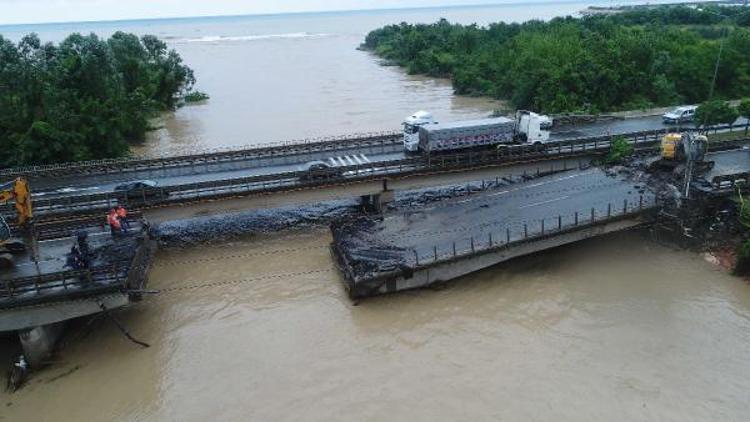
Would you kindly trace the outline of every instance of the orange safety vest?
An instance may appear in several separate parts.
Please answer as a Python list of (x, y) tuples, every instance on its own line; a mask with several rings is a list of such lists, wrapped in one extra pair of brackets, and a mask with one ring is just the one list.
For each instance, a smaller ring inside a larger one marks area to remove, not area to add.
[(116, 213), (110, 213), (108, 216), (108, 224), (116, 229), (120, 229), (121, 225)]

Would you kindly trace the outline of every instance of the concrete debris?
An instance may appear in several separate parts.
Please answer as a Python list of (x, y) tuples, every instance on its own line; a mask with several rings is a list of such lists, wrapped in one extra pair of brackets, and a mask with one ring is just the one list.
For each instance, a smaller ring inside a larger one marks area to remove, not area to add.
[(318, 203), (269, 209), (254, 210), (245, 212), (193, 218), (166, 222), (151, 228), (151, 236), (159, 242), (160, 246), (167, 247), (184, 247), (201, 243), (221, 242), (244, 235), (269, 233), (287, 229), (301, 228), (314, 225), (324, 225), (335, 219), (356, 214), (358, 207), (357, 200), (332, 200)]
[[(160, 247), (184, 247), (203, 243), (220, 242), (245, 235), (270, 233), (282, 230), (327, 225), (334, 221), (355, 218), (363, 215), (359, 202), (354, 199), (349, 200), (333, 200), (297, 206), (291, 206), (201, 217), (165, 222), (151, 228), (150, 235), (159, 242)], [(536, 178), (551, 172), (545, 173), (514, 176), (482, 181), (477, 181), (459, 185), (450, 185), (400, 192), (396, 193), (394, 202), (388, 206), (389, 212), (423, 207), (429, 204), (453, 198), (462, 197), (486, 190), (500, 188), (507, 185)]]

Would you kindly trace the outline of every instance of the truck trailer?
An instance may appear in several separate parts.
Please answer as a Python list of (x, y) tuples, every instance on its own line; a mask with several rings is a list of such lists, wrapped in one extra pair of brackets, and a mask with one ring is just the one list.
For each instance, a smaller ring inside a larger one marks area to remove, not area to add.
[(549, 141), (549, 132), (541, 129), (542, 116), (528, 111), (518, 111), (514, 119), (503, 117), (447, 123), (442, 124), (435, 121), (430, 113), (422, 111), (407, 118), (404, 123), (404, 146), (406, 151), (427, 153), (487, 147), (505, 144), (530, 144), (539, 145)]

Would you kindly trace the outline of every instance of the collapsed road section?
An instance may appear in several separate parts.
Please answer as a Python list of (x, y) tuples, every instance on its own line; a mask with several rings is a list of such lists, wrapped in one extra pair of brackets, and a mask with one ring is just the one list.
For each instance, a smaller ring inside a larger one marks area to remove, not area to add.
[(51, 352), (65, 322), (72, 319), (120, 308), (141, 297), (146, 281), (146, 274), (155, 249), (155, 243), (149, 239), (146, 228), (141, 221), (131, 221), (128, 233), (118, 233), (113, 236), (99, 225), (55, 227), (46, 227), (42, 233), (36, 230), (32, 237), (26, 239), (27, 248), (13, 255), (12, 264), (0, 271), (0, 333), (18, 333), (23, 348), (25, 361), (33, 368), (43, 364)]
[(629, 174), (619, 174), (594, 168), (582, 171), (574, 171), (546, 176), (452, 200), (381, 216), (364, 216), (348, 221), (339, 221), (331, 226), (334, 239), (332, 249), (346, 280), (350, 295), (355, 298), (422, 287), (448, 280), (491, 266), (509, 259), (596, 236), (637, 227), (650, 220), (658, 208), (656, 195), (640, 181)]

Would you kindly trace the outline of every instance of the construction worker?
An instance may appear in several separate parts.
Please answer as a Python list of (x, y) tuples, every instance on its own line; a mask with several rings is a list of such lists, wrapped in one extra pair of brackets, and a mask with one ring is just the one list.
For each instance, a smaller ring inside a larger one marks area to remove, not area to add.
[(130, 229), (129, 221), (127, 219), (127, 210), (121, 205), (116, 208), (116, 212), (120, 223), (122, 228), (122, 233), (127, 233), (127, 230)]
[(107, 221), (110, 227), (112, 237), (115, 238), (117, 237), (117, 234), (121, 232), (121, 225), (116, 211), (113, 207), (109, 213), (107, 217)]
[(88, 234), (85, 230), (81, 230), (76, 233), (76, 238), (77, 242), (76, 245), (78, 249), (80, 256), (80, 262), (84, 268), (89, 268), (91, 258), (91, 254), (88, 242)]
[(70, 253), (68, 254), (66, 266), (73, 268), (75, 270), (80, 269), (84, 266), (82, 260), (82, 256), (78, 246), (74, 244), (71, 248)]

